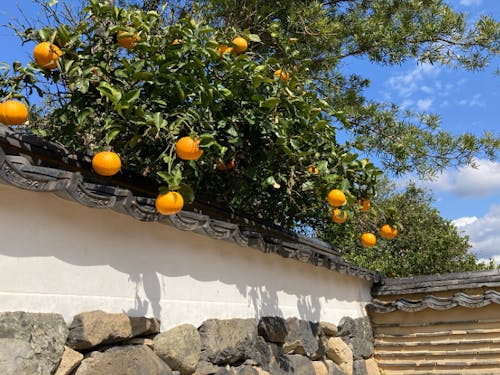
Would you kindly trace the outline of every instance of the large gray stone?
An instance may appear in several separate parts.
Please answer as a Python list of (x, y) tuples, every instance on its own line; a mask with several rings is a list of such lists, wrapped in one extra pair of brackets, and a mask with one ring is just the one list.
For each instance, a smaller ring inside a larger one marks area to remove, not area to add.
[(337, 336), (338, 332), (338, 328), (335, 324), (328, 322), (326, 322), (322, 321), (321, 323), (320, 321), (320, 326), (323, 332), (323, 334), (329, 337)]
[[(329, 375), (344, 375), (346, 374), (339, 365), (338, 365), (334, 362), (330, 360), (325, 360), (325, 362), (327, 365), (329, 369)], [(381, 374), (376, 374), (379, 375)]]
[(315, 370), (313, 366), (312, 361), (306, 357), (302, 355), (281, 355), (272, 359), (270, 366), (270, 374), (275, 375), (315, 375)]
[(258, 371), (253, 367), (249, 365), (242, 365), (233, 369), (237, 375), (259, 375)]
[(258, 331), (259, 335), (263, 337), (266, 341), (274, 343), (284, 343), (287, 335), (287, 330), (284, 318), (272, 316), (274, 317), (263, 317), (259, 320), (258, 327)]
[(132, 345), (134, 346), (123, 346), (113, 347), (103, 352), (94, 351), (86, 358), (82, 362), (73, 375), (105, 375), (109, 374), (130, 375), (144, 374), (151, 375), (173, 375), (173, 373), (166, 363), (163, 362), (152, 350), (145, 346)]
[(367, 369), (365, 364), (365, 360), (363, 359), (355, 359), (353, 363), (353, 375), (368, 375)]
[(345, 372), (336, 364), (333, 361), (329, 360), (324, 360), (322, 361), (314, 361), (312, 362), (316, 375), (345, 375)]
[(287, 335), (283, 347), (284, 351), (289, 354), (299, 354), (304, 355), (314, 360), (322, 358), (324, 356), (325, 350), (322, 340), (320, 340), (321, 329), (319, 323), (315, 323), (295, 318), (288, 318), (286, 322)]
[(374, 341), (372, 328), (368, 317), (354, 319), (347, 317), (341, 318), (338, 335), (351, 347), (353, 353), (354, 359), (362, 359), (360, 358), (368, 359), (374, 354)]
[(200, 359), (201, 343), (200, 335), (195, 327), (189, 324), (184, 324), (159, 334), (154, 339), (154, 351), (160, 358), (168, 364), (171, 369), (179, 371), (181, 375), (190, 375), (195, 371)]
[(52, 314), (17, 312), (2, 312), (0, 316), (0, 374), (31, 375), (51, 374), (56, 370), (64, 351), (64, 345), (69, 332), (62, 316), (58, 314)]
[(69, 328), (69, 335), (67, 341), (67, 345), (77, 350), (87, 350), (102, 345), (120, 342), (138, 336), (144, 336), (159, 333), (160, 323), (157, 319), (141, 317), (130, 317), (125, 314), (119, 313), (114, 314), (101, 311), (82, 312), (75, 316)]
[(201, 360), (197, 365), (194, 375), (212, 375), (216, 373), (219, 367), (207, 361), (205, 361)]
[(250, 359), (255, 361), (259, 365), (266, 368), (270, 359), (270, 351), (268, 346), (262, 337), (257, 337), (257, 327), (253, 319), (230, 319), (226, 320), (210, 319), (202, 324), (198, 330), (200, 334), (201, 342), (201, 359), (217, 365), (226, 365), (241, 364), (246, 360)]

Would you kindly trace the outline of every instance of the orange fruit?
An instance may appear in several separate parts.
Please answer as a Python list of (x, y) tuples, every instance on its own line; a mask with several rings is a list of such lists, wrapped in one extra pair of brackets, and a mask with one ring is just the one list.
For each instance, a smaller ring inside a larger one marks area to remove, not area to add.
[(289, 80), (290, 76), (291, 75), (287, 72), (280, 69), (276, 69), (273, 74), (277, 77), (281, 79), (282, 81), (286, 82)]
[(224, 54), (228, 47), (227, 45), (221, 45), (216, 48), (216, 49), (220, 56), (222, 57), (223, 53)]
[(218, 52), (220, 57), (222, 58), (224, 54), (225, 54), (233, 52), (233, 47), (229, 47), (226, 45), (222, 45), (218, 47), (217, 48), (217, 52)]
[(51, 70), (57, 68), (57, 61), (59, 57), (63, 54), (59, 47), (49, 42), (41, 42), (36, 45), (33, 51), (33, 55), (35, 60), (40, 67)]
[(182, 210), (184, 204), (184, 200), (181, 194), (171, 191), (164, 194), (159, 194), (155, 202), (156, 209), (163, 215), (172, 215), (177, 213)]
[(341, 190), (337, 189), (332, 189), (328, 194), (328, 198), (327, 196), (328, 201), (331, 206), (338, 207), (342, 206), (346, 203), (346, 199), (345, 195)]
[(390, 239), (394, 239), (398, 234), (398, 229), (388, 224), (384, 224), (380, 229), (379, 231), (382, 238), (390, 240)]
[(119, 31), (117, 35), (117, 38), (118, 44), (127, 49), (131, 49), (135, 47), (141, 40), (140, 36), (136, 33), (137, 34), (132, 34), (128, 32), (123, 31)]
[(361, 245), (365, 247), (371, 247), (375, 245), (376, 243), (376, 237), (374, 234), (370, 233), (363, 233), (360, 238)]
[(1, 104), (0, 109), (0, 120), (3, 124), (8, 125), (20, 125), (25, 123), (28, 117), (28, 112), (27, 108), (24, 103), (14, 100), (8, 100)]
[(235, 167), (236, 166), (235, 163), (234, 159), (233, 159), (227, 163), (226, 166), (226, 170), (233, 170)]
[(235, 168), (235, 162), (233, 158), (231, 161), (230, 161), (226, 164), (225, 165), (219, 160), (216, 161), (216, 168), (221, 171), (225, 171), (232, 170)]
[(196, 160), (200, 158), (204, 151), (199, 149), (199, 140), (196, 140), (190, 137), (186, 136), (179, 139), (176, 144), (176, 152), (178, 157), (184, 160)]
[(318, 168), (312, 165), (310, 166), (309, 166), (307, 170), (309, 173), (318, 174), (319, 172)]
[(120, 157), (116, 153), (109, 151), (103, 151), (94, 155), (92, 159), (92, 166), (96, 173), (103, 176), (110, 176), (114, 175), (119, 172), (121, 166), (121, 162)]
[(336, 223), (340, 224), (344, 223), (347, 219), (347, 212), (343, 210), (338, 209), (334, 209), (332, 215), (332, 221)]
[(0, 103), (0, 123), (5, 124), (4, 109), (3, 111), (4, 105), (3, 107), (4, 103)]
[(183, 41), (179, 39), (174, 39), (171, 44), (174, 45), (179, 45), (183, 43)]
[(371, 205), (369, 199), (365, 198), (364, 198), (358, 201), (358, 207), (360, 211), (360, 212), (364, 212), (368, 211)]
[(242, 53), (246, 51), (248, 47), (248, 43), (246, 39), (242, 37), (238, 36), (239, 37), (235, 37), (232, 41), (234, 53), (238, 54)]

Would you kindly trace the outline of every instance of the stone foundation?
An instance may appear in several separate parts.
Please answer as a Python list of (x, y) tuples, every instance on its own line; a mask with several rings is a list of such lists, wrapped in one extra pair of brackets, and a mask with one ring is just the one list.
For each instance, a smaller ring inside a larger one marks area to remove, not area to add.
[(377, 365), (373, 358), (373, 335), (368, 318), (353, 319), (346, 317), (337, 326), (327, 322), (315, 323), (295, 318), (263, 317), (257, 322), (253, 319), (206, 320), (198, 328), (187, 323), (160, 333), (160, 323), (157, 319), (130, 317), (124, 314), (112, 314), (98, 311), (77, 314), (68, 328), (61, 315), (19, 312), (0, 312), (0, 373), (22, 375), (46, 374), (65, 375), (133, 374), (158, 375), (284, 375), (288, 374), (307, 375), (369, 375), (380, 374)]

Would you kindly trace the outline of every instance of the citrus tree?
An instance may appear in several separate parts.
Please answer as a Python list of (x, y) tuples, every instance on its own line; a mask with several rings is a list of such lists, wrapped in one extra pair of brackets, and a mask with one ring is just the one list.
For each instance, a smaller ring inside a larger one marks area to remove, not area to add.
[[(440, 128), (439, 114), (411, 112), (394, 103), (366, 98), (365, 91), (370, 85), (370, 76), (361, 71), (353, 72), (349, 68), (350, 60), (361, 59), (374, 64), (389, 66), (411, 61), (421, 64), (439, 65), (473, 71), (487, 68), (493, 62), (497, 63), (500, 52), (500, 25), (499, 20), (485, 14), (472, 23), (467, 21), (467, 14), (453, 10), (456, 1), (430, 0), (421, 1), (411, 0), (282, 0), (274, 2), (263, 0), (201, 0), (201, 12), (214, 24), (247, 29), (259, 34), (263, 43), (255, 44), (254, 51), (265, 56), (270, 54), (292, 66), (307, 67), (309, 76), (317, 85), (317, 91), (340, 114), (332, 122), (344, 130), (353, 150), (378, 159), (383, 169), (395, 174), (414, 172), (424, 176), (436, 173), (446, 168), (471, 163), (476, 155), (496, 157), (500, 146), (500, 134), (495, 130), (496, 124), (491, 125), (492, 131), (476, 135), (472, 131), (462, 134), (452, 134)], [(193, 6), (188, 1), (186, 10)]]
[[(404, 191), (395, 191), (395, 186), (382, 179), (377, 188), (379, 194), (371, 201), (371, 207), (363, 212), (362, 205), (356, 217), (341, 224), (318, 223), (317, 229), (319, 237), (329, 242), (339, 250), (344, 258), (354, 263), (377, 271), (390, 277), (402, 277), (426, 274), (471, 271), (490, 268), (494, 265), (480, 263), (475, 255), (469, 252), (471, 245), (467, 236), (462, 236), (451, 222), (441, 217), (438, 211), (432, 207), (432, 195), (413, 184), (408, 185)], [(379, 238), (376, 246), (362, 249), (359, 243), (359, 237), (362, 232), (376, 233)], [(386, 227), (386, 222), (397, 223), (397, 234), (392, 238)]]
[[(371, 195), (379, 171), (368, 159), (362, 159), (346, 145), (337, 142), (335, 122), (344, 118), (321, 94), (318, 84), (310, 76), (307, 66), (292, 66), (283, 57), (253, 53), (253, 48), (263, 43), (258, 34), (229, 27), (216, 27), (189, 13), (173, 23), (156, 11), (111, 6), (108, 2), (90, 0), (80, 17), (63, 17), (46, 4), (51, 23), (45, 27), (17, 29), (24, 42), (34, 42), (34, 61), (24, 66), (16, 62), (2, 72), (0, 93), (4, 99), (0, 113), (7, 111), (5, 103), (17, 98), (28, 104), (35, 94), (43, 99), (42, 105), (30, 107), (29, 131), (58, 142), (75, 151), (97, 155), (93, 161), (95, 172), (105, 176), (112, 175), (122, 168), (156, 180), (160, 187), (161, 199), (156, 200), (158, 211), (167, 214), (178, 212), (184, 201), (192, 201), (194, 197), (214, 204), (232, 207), (290, 228), (308, 224), (312, 217), (328, 216), (329, 206), (326, 198), (330, 190), (337, 188), (347, 195), (347, 200), (353, 202), (360, 196)], [(292, 44), (288, 53), (294, 54)]]

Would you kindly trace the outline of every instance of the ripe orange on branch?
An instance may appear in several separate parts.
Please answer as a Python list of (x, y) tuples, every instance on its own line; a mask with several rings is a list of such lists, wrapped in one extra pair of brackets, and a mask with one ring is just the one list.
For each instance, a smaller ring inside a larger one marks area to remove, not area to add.
[(345, 195), (341, 190), (337, 189), (332, 189), (328, 194), (328, 198), (327, 196), (328, 201), (331, 206), (338, 207), (342, 206), (346, 203), (346, 199)]
[(186, 136), (179, 139), (176, 144), (176, 153), (179, 158), (185, 160), (196, 160), (200, 158), (203, 154), (203, 150), (199, 149), (199, 140), (196, 140), (190, 137)]
[(277, 77), (281, 79), (282, 81), (286, 82), (289, 80), (290, 76), (291, 75), (287, 72), (280, 69), (276, 69), (273, 74)]
[(362, 246), (367, 247), (373, 247), (376, 243), (376, 237), (374, 234), (370, 233), (363, 233), (360, 238), (360, 242)]
[(216, 168), (221, 171), (227, 171), (232, 170), (234, 169), (236, 165), (234, 159), (232, 159), (226, 164), (224, 164), (219, 160), (216, 161)]
[(96, 173), (102, 176), (110, 176), (114, 175), (119, 172), (121, 166), (121, 162), (120, 157), (116, 153), (109, 151), (103, 151), (98, 153), (93, 157), (92, 162), (92, 166)]
[(340, 224), (344, 223), (347, 219), (347, 212), (343, 210), (337, 209), (335, 209), (332, 214), (332, 221), (336, 223)]
[(8, 100), (0, 104), (0, 122), (6, 125), (20, 125), (25, 123), (28, 117), (28, 111), (26, 107), (22, 102), (14, 100)]
[(136, 33), (137, 34), (132, 34), (128, 32), (123, 31), (119, 31), (117, 34), (117, 40), (120, 45), (128, 50), (134, 48), (141, 40), (140, 36)]
[(172, 215), (177, 213), (182, 210), (184, 204), (184, 200), (181, 194), (171, 191), (164, 194), (160, 194), (156, 199), (155, 204), (156, 208), (161, 214), (166, 215)]
[(318, 174), (319, 172), (318, 168), (312, 165), (308, 167), (307, 171), (312, 174)]
[(233, 52), (233, 47), (229, 47), (226, 45), (221, 45), (217, 47), (217, 52), (218, 52), (220, 57), (222, 58), (224, 54), (225, 54)]
[(398, 234), (398, 229), (388, 224), (384, 224), (380, 229), (379, 231), (382, 238), (390, 240), (390, 239), (394, 239)]
[(34, 58), (38, 65), (43, 68), (51, 70), (57, 68), (57, 61), (59, 57), (63, 54), (60, 48), (54, 44), (47, 42), (41, 42), (35, 46), (33, 53)]
[(239, 37), (235, 37), (232, 41), (234, 53), (238, 54), (242, 53), (246, 51), (248, 47), (248, 43), (246, 39), (242, 37), (238, 36)]
[(369, 199), (365, 198), (362, 199), (358, 201), (358, 205), (360, 212), (367, 212), (371, 206)]

